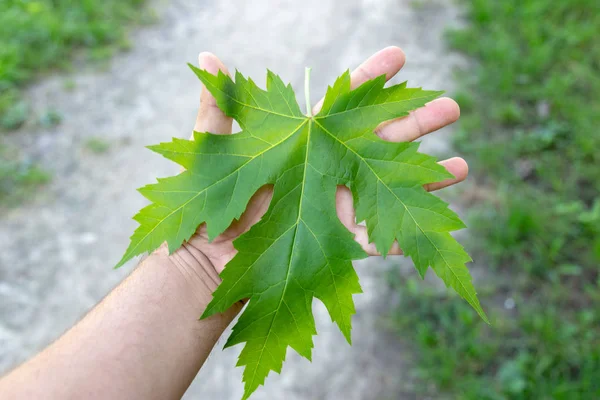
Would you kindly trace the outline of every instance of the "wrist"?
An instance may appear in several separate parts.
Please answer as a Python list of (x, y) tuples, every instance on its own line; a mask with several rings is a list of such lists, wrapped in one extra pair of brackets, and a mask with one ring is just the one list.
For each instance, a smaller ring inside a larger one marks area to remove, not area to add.
[(154, 262), (160, 264), (167, 274), (178, 283), (180, 290), (172, 295), (181, 297), (181, 300), (186, 302), (193, 301), (201, 312), (212, 299), (212, 295), (218, 286), (221, 280), (213, 264), (210, 260), (202, 251), (195, 247), (185, 243), (173, 253), (169, 254), (166, 242), (143, 262)]

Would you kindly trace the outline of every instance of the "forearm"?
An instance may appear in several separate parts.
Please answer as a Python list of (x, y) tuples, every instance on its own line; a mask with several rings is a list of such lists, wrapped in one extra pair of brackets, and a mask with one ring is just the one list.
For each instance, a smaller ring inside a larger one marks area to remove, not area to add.
[(135, 271), (79, 323), (39, 355), (0, 380), (0, 393), (2, 398), (71, 399), (173, 399), (181, 397), (206, 359), (222, 332), (241, 309), (241, 305), (236, 305), (226, 313), (203, 320), (199, 319), (220, 279), (207, 259), (193, 247), (184, 247), (171, 256), (162, 248), (142, 262)]

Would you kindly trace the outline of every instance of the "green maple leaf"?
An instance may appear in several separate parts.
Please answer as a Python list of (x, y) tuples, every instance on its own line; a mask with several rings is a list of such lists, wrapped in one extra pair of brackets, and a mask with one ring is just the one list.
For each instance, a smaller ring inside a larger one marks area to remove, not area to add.
[(336, 185), (347, 185), (352, 191), (358, 221), (366, 221), (370, 240), (384, 256), (396, 240), (423, 277), (429, 266), (449, 286), (455, 289), (487, 322), (465, 265), (471, 259), (449, 232), (465, 227), (457, 216), (442, 200), (424, 190), (423, 185), (453, 177), (435, 158), (417, 152), (419, 144), (415, 142), (390, 143), (377, 137), (373, 130), (382, 122), (401, 117), (439, 96), (441, 92), (406, 87), (406, 83), (384, 88), (385, 76), (380, 76), (351, 91), (349, 72), (343, 73), (327, 91), (321, 111), (315, 117), (303, 115), (297, 103), (293, 89), (272, 72), (268, 71), (266, 92), (237, 72), (234, 80), (220, 72), (215, 76), (189, 65), (215, 98), (219, 107), (238, 122), (242, 131), (232, 136), (195, 132), (193, 141), (178, 139), (149, 148), (185, 167), (185, 172), (144, 187), (139, 191), (152, 202), (133, 218), (140, 223), (119, 266), (135, 255), (154, 250), (166, 241), (171, 252), (194, 234), (199, 224), (206, 223), (209, 236), (212, 240), (243, 213), (252, 195), (264, 184), (274, 184), (273, 197), (268, 211), (260, 221), (234, 242), (237, 254), (221, 273), (222, 281), (202, 317), (223, 312), (240, 299), (250, 299), (225, 346), (245, 343), (237, 364), (244, 367), (245, 399), (262, 383), (271, 370), (280, 372), (288, 346), (310, 360), (316, 330), (312, 310), (313, 297), (321, 300), (346, 338), (350, 343), (351, 317), (355, 310), (352, 295), (362, 291), (351, 261), (368, 256), (338, 219), (335, 207)]

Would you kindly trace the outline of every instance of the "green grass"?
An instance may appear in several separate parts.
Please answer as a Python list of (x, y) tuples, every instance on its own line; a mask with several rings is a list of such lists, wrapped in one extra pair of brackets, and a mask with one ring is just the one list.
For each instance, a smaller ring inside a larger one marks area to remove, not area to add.
[(0, 144), (0, 207), (17, 205), (26, 199), (35, 189), (51, 180), (51, 175), (29, 160), (25, 160), (18, 157), (18, 153), (13, 149), (8, 149)]
[(92, 137), (87, 139), (85, 143), (85, 147), (90, 151), (96, 154), (102, 154), (107, 152), (110, 148), (110, 142), (104, 139), (97, 137)]
[[(472, 207), (469, 226), (476, 258), (491, 266), (478, 283), (492, 282), (480, 295), (496, 320), (492, 327), (485, 326), (466, 305), (453, 298), (431, 291), (411, 289), (412, 283), (396, 283), (402, 300), (397, 321), (403, 335), (412, 333), (418, 345), (420, 375), (459, 398), (480, 399), (591, 399), (600, 397), (600, 134), (600, 47), (596, 44), (600, 29), (600, 3), (593, 0), (554, 2), (542, 0), (463, 0), (468, 26), (447, 33), (451, 47), (468, 55), (473, 63), (457, 76), (460, 90), (457, 99), (463, 112), (455, 145), (470, 162), (472, 175), (485, 199)], [(508, 297), (516, 303), (514, 310), (502, 306)]]
[(70, 68), (72, 56), (76, 50), (82, 50), (87, 58), (105, 58), (111, 56), (115, 50), (130, 48), (130, 44), (127, 40), (126, 28), (130, 23), (141, 22), (149, 18), (149, 12), (139, 7), (145, 0), (40, 0), (36, 1), (16, 0), (1, 0), (0, 5), (0, 81), (0, 125), (6, 129), (14, 129), (22, 124), (26, 116), (19, 110), (23, 109), (21, 95), (23, 87), (42, 74), (51, 70)]
[[(546, 285), (533, 295), (509, 279), (480, 289), (480, 296), (488, 299), (487, 309), (493, 322), (491, 326), (483, 323), (467, 304), (456, 296), (425, 286), (418, 278), (414, 277), (404, 281), (392, 280), (400, 299), (394, 320), (403, 337), (408, 337), (416, 347), (418, 362), (416, 369), (417, 376), (425, 383), (434, 382), (440, 391), (459, 399), (596, 399), (600, 394), (600, 317), (598, 311), (600, 304), (600, 295), (594, 285), (590, 285), (586, 306), (565, 312), (566, 301), (573, 297), (572, 287), (558, 284)], [(507, 309), (504, 305), (517, 304), (513, 309)], [(499, 303), (494, 306), (492, 299)]]
[(463, 108), (462, 129), (457, 141), (458, 149), (468, 155), (474, 171), (484, 173), (486, 179), (481, 181), (499, 189), (499, 203), (493, 207), (486, 206), (475, 227), (493, 235), (484, 245), (498, 265), (515, 263), (542, 276), (564, 264), (597, 265), (600, 261), (600, 212), (595, 211), (600, 207), (600, 135), (597, 130), (600, 123), (600, 46), (596, 45), (600, 27), (600, 2), (589, 0), (550, 2), (539, 0), (494, 2), (486, 0), (471, 1), (468, 18), (472, 25), (466, 29), (449, 33), (451, 45), (476, 59), (473, 68), (462, 74), (462, 93), (458, 96)]

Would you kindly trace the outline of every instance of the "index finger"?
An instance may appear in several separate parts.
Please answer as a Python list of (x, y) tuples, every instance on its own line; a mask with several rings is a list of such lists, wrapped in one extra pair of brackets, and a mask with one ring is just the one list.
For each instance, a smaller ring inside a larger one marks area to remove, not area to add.
[[(392, 78), (403, 66), (405, 62), (405, 54), (398, 46), (389, 46), (379, 51), (370, 57), (365, 61), (351, 73), (351, 88), (353, 89), (359, 86), (363, 83), (384, 74), (386, 75), (386, 81)], [(324, 99), (322, 98), (313, 108), (313, 115), (317, 114), (321, 108)]]
[[(215, 99), (203, 84), (202, 86), (201, 99), (194, 130), (201, 132), (207, 132), (215, 134), (231, 134), (232, 130), (232, 118), (226, 116), (218, 107)], [(199, 54), (199, 65), (200, 69), (204, 69), (215, 76), (220, 71), (228, 75), (228, 71), (224, 64), (213, 54), (208, 52), (204, 52)]]

